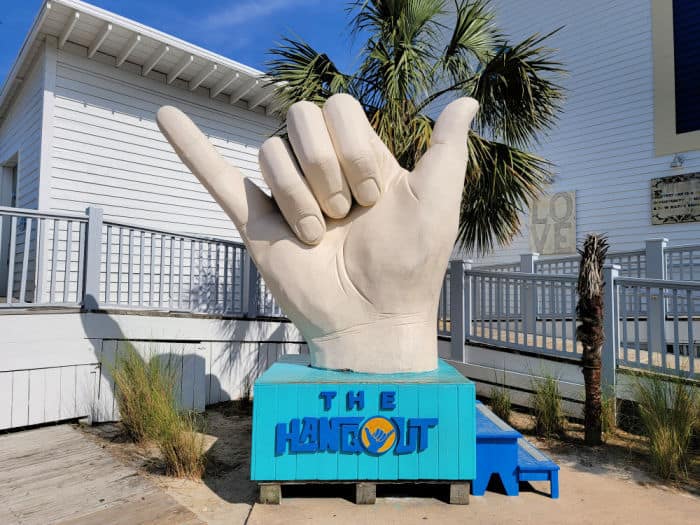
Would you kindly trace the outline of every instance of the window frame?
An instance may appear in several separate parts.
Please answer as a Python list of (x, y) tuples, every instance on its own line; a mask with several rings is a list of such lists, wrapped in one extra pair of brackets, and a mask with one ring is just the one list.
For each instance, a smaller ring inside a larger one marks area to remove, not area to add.
[(677, 153), (700, 150), (700, 130), (691, 131), (683, 133), (676, 133), (676, 105), (673, 2), (668, 0), (652, 0), (653, 75), (654, 99), (654, 139), (656, 156), (671, 155)]

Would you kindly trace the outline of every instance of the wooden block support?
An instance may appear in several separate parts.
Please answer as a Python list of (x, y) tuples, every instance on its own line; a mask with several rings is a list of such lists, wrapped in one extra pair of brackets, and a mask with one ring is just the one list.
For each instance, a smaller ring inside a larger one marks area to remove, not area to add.
[(356, 504), (375, 504), (376, 500), (376, 483), (357, 483), (355, 486), (355, 500)]
[(269, 504), (280, 505), (282, 497), (281, 490), (281, 484), (275, 483), (261, 483), (259, 486), (259, 500), (261, 504)]
[(469, 505), (470, 482), (468, 481), (466, 482), (454, 482), (450, 484), (450, 494), (449, 503), (456, 505)]

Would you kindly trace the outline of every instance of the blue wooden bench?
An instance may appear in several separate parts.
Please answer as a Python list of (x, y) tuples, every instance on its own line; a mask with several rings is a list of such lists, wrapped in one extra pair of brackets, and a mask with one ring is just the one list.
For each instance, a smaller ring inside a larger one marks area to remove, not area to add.
[(508, 496), (519, 496), (519, 481), (549, 481), (551, 498), (559, 498), (558, 477), (559, 467), (530, 443), (522, 437), (522, 435), (499, 418), (483, 404), (477, 401), (476, 408), (476, 477), (472, 484), (472, 495), (483, 496), (492, 474), (498, 474)]

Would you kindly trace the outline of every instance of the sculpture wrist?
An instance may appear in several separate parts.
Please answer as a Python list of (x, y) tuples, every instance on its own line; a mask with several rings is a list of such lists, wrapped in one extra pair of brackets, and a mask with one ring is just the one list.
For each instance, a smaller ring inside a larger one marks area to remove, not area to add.
[(383, 318), (328, 334), (307, 339), (311, 357), (312, 366), (329, 369), (374, 373), (420, 372), (435, 370), (437, 366), (437, 332), (435, 319), (428, 320), (423, 316), (394, 316)]

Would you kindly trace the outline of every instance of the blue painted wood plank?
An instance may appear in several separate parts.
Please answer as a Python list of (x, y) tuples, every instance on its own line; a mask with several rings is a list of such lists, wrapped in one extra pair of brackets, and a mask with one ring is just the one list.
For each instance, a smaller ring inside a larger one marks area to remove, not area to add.
[[(398, 479), (399, 472), (398, 468), (399, 458), (395, 453), (395, 443), (394, 448), (388, 452), (378, 457), (378, 479), (391, 480)], [(396, 407), (400, 407), (401, 401), (399, 397), (400, 393), (396, 384), (389, 384), (381, 385), (379, 389), (381, 395), (381, 391), (391, 392), (395, 392)], [(379, 415), (390, 419), (396, 410), (382, 409), (380, 405)], [(398, 437), (398, 429), (395, 429), (397, 439)]]
[[(343, 452), (339, 450), (338, 455), (338, 479), (345, 480), (358, 479), (358, 454), (353, 452)], [(358, 413), (356, 410), (347, 408), (347, 393), (351, 391), (354, 393), (358, 390), (359, 385), (354, 384), (334, 385), (337, 390), (337, 397), (335, 401), (338, 403), (339, 417), (357, 417)], [(346, 440), (357, 440), (359, 436), (347, 436)]]
[[(361, 385), (364, 392), (364, 407), (363, 414), (366, 422), (370, 419), (379, 415), (379, 394), (380, 388), (375, 384)], [(365, 480), (377, 479), (378, 473), (378, 456), (363, 452), (358, 455), (358, 479)], [(361, 434), (367, 430), (360, 428), (360, 439), (367, 443), (367, 437)], [(395, 439), (393, 436), (389, 439)], [(382, 386), (382, 390), (386, 389)]]
[[(438, 417), (440, 422), (438, 436), (438, 446), (440, 454), (439, 463), (439, 479), (458, 479), (459, 471), (458, 467), (459, 433), (457, 421), (460, 417), (459, 408), (459, 391), (457, 386), (441, 386), (440, 397), (438, 411)], [(455, 421), (453, 431), (447, 432), (443, 423), (443, 421)]]
[[(297, 391), (297, 414), (299, 418), (315, 417), (319, 417), (319, 407), (320, 401), (318, 395), (319, 386), (314, 384), (300, 384), (294, 386)], [(318, 467), (323, 458), (317, 453), (300, 453), (296, 455), (296, 480), (313, 480), (317, 478)]]
[[(448, 418), (444, 420), (438, 420), (437, 427), (427, 429), (427, 448), (418, 453), (419, 467), (419, 477), (422, 479), (441, 479), (439, 473), (440, 454), (438, 433), (442, 432), (457, 433), (457, 423), (455, 419)], [(420, 418), (432, 418), (437, 419), (439, 415), (439, 405), (441, 401), (441, 397), (438, 391), (440, 387), (444, 388), (444, 385), (437, 386), (431, 385), (422, 385), (417, 388), (419, 396), (418, 401), (419, 407), (418, 414)]]
[(476, 432), (475, 423), (476, 419), (475, 396), (475, 390), (473, 382), (467, 384), (459, 385), (458, 389), (459, 411), (460, 417), (458, 418), (459, 452), (459, 466), (458, 471), (459, 479), (474, 479), (476, 475)]
[[(269, 431), (274, 440), (275, 432), (275, 425), (278, 423), (283, 423), (287, 425), (290, 419), (298, 417), (297, 385), (291, 385), (289, 386), (278, 386), (276, 393), (276, 403), (277, 409), (274, 424), (270, 427)], [(277, 456), (275, 461), (277, 476), (275, 479), (282, 480), (294, 480), (298, 479), (296, 475), (296, 455), (285, 453)], [(289, 450), (287, 444), (285, 451)]]
[[(405, 424), (410, 417), (414, 417), (418, 412), (419, 407), (418, 402), (418, 386), (407, 384), (403, 384), (398, 387), (398, 415), (403, 418)], [(399, 479), (419, 479), (419, 462), (417, 453), (412, 453), (398, 456), (398, 475)], [(401, 430), (401, 439), (405, 445), (408, 437), (404, 431), (405, 428)]]
[[(318, 480), (329, 480), (338, 479), (338, 452), (323, 451), (318, 453), (320, 457), (318, 465)], [(334, 417), (338, 416), (340, 402), (337, 397), (330, 402), (330, 406), (326, 411), (320, 395), (321, 391), (333, 391), (335, 387), (327, 385), (318, 385), (318, 392), (319, 396), (318, 403), (318, 415), (329, 420)]]
[(256, 385), (254, 391), (254, 421), (252, 439), (252, 454), (255, 459), (251, 464), (251, 478), (255, 480), (272, 480), (277, 479), (275, 466), (276, 460), (274, 446), (274, 428), (276, 417), (276, 404), (277, 385)]

